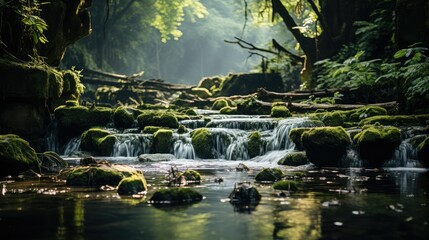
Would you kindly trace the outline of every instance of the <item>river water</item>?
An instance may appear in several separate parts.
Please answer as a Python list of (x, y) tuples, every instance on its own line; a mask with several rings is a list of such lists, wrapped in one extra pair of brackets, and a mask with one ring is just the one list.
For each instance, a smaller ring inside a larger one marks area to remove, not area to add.
[[(1, 182), (0, 209), (0, 229), (1, 239), (363, 239), (426, 239), (429, 233), (429, 169), (421, 168), (413, 158), (413, 151), (406, 147), (406, 138), (390, 163), (381, 169), (366, 169), (361, 167), (355, 153), (350, 151), (347, 157), (349, 165), (339, 168), (316, 168), (311, 164), (296, 167), (278, 166), (277, 161), (295, 146), (284, 137), (292, 127), (312, 126), (311, 122), (295, 119), (278, 122), (260, 118), (251, 120), (247, 118), (225, 121), (220, 117), (209, 126), (214, 132), (217, 159), (197, 159), (188, 135), (175, 136), (176, 142), (172, 146), (172, 153), (177, 157), (170, 161), (146, 163), (138, 162), (137, 155), (149, 152), (150, 135), (118, 133), (118, 139), (112, 156), (96, 157), (115, 163), (131, 165), (143, 172), (149, 185), (149, 190), (145, 195), (119, 196), (115, 190), (74, 187), (67, 187), (63, 181), (54, 181), (48, 178), (35, 181), (6, 180)], [(200, 202), (187, 205), (154, 206), (148, 201), (153, 192), (166, 186), (165, 177), (172, 166), (181, 170), (192, 169), (200, 171), (203, 180), (200, 184), (185, 186), (194, 188), (205, 197)], [(274, 190), (271, 184), (254, 182), (255, 174), (265, 167), (278, 167), (283, 170), (287, 177), (298, 182), (298, 190), (293, 192)], [(241, 182), (251, 182), (263, 197), (258, 204), (250, 206), (236, 206), (230, 203), (228, 197), (235, 185)], [(245, 142), (247, 134), (256, 129), (260, 130), (263, 137), (269, 144), (261, 151), (261, 155), (249, 160)], [(77, 159), (70, 154), (79, 149), (79, 139), (73, 139), (63, 149), (64, 158), (72, 165), (77, 163)], [(250, 171), (237, 171), (239, 162), (249, 167)], [(188, 122), (188, 128), (199, 127), (197, 122)]]

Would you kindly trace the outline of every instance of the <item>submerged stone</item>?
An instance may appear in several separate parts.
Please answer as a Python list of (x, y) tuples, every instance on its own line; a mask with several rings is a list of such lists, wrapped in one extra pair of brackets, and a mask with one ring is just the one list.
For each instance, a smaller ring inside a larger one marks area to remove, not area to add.
[(284, 174), (281, 169), (277, 168), (263, 168), (260, 172), (256, 174), (255, 179), (256, 181), (263, 182), (272, 182), (280, 180), (284, 175)]
[(246, 205), (244, 206), (251, 205), (256, 206), (259, 202), (261, 200), (261, 196), (257, 189), (250, 183), (246, 182), (242, 183), (236, 183), (233, 190), (230, 194), (229, 196), (230, 202), (234, 205)]
[(310, 162), (319, 167), (334, 167), (338, 166), (342, 158), (351, 142), (350, 138), (346, 131), (341, 127), (317, 127), (303, 133), (301, 139), (304, 147), (306, 151), (306, 154)]
[(280, 165), (297, 166), (304, 165), (309, 163), (309, 161), (304, 150), (299, 152), (290, 152), (286, 154), (283, 158), (278, 161), (279, 166)]
[(201, 201), (203, 197), (201, 194), (194, 189), (190, 188), (171, 188), (167, 189), (157, 190), (153, 195), (150, 200), (152, 203), (157, 204), (174, 204), (193, 203)]
[(297, 184), (298, 185), (296, 181), (288, 180), (282, 180), (273, 184), (273, 189), (280, 190), (290, 191), (294, 191), (298, 190)]
[(366, 126), (363, 131), (357, 134), (354, 138), (359, 150), (359, 154), (361, 158), (367, 162), (369, 166), (374, 167), (381, 167), (384, 162), (392, 158), (395, 150), (401, 143), (401, 134), (399, 129), (395, 127), (371, 126)]
[(38, 158), (35, 150), (31, 147), (27, 141), (23, 139), (16, 135), (10, 134), (8, 135), (0, 135), (0, 177), (11, 175), (16, 175), (20, 173), (28, 170), (32, 170), (39, 171), (38, 167), (39, 165)]
[(132, 175), (132, 176), (124, 178), (119, 182), (117, 192), (121, 195), (130, 195), (137, 194), (142, 192), (147, 191), (147, 184), (145, 179), (142, 174), (141, 176), (136, 175)]
[(183, 178), (188, 182), (199, 183), (201, 180), (201, 176), (199, 172), (194, 170), (185, 170), (184, 172), (180, 173), (178, 177), (179, 179)]
[(145, 154), (139, 155), (138, 160), (141, 162), (157, 162), (166, 161), (170, 161), (176, 158), (175, 157), (173, 154), (168, 154), (156, 153), (154, 154)]

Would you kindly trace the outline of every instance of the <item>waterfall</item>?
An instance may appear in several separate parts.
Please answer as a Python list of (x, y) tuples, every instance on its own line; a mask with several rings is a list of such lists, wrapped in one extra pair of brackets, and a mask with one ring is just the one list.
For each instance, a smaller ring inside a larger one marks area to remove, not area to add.
[(177, 159), (195, 159), (195, 152), (193, 147), (191, 138), (189, 133), (187, 134), (176, 134), (173, 136), (174, 142), (174, 154)]
[(210, 129), (213, 135), (214, 148), (216, 153), (216, 157), (221, 159), (234, 160), (245, 160), (249, 159), (247, 151), (247, 138), (250, 133), (242, 130), (237, 129), (215, 128)]
[(204, 119), (199, 119), (195, 120), (182, 120), (178, 123), (185, 126), (186, 128), (193, 129), (205, 127), (206, 123)]
[(59, 151), (58, 132), (58, 123), (56, 119), (54, 114), (50, 114), (50, 122), (48, 126), (47, 133), (47, 135), (45, 139), (46, 145), (48, 151), (53, 151), (58, 153)]
[(269, 118), (258, 118), (252, 117), (254, 118), (244, 118), (246, 119), (240, 118), (218, 119), (214, 119), (207, 124), (207, 127), (212, 128), (226, 128), (230, 129), (253, 130), (261, 130), (259, 131), (271, 130), (274, 128), (275, 124), (274, 120)]
[(115, 143), (113, 151), (113, 156), (134, 157), (138, 156), (141, 154), (149, 153), (151, 144), (152, 134), (115, 134), (117, 140)]
[(290, 149), (294, 149), (295, 145), (289, 138), (289, 134), (291, 130), (295, 128), (306, 127), (315, 127), (320, 125), (313, 121), (306, 118), (290, 118), (284, 119), (279, 121), (273, 132), (271, 137), (268, 138), (267, 151), (279, 150)]
[(79, 150), (81, 141), (80, 137), (76, 137), (71, 139), (70, 139), (68, 143), (66, 143), (63, 149), (65, 149), (62, 151), (62, 155), (66, 156), (70, 156), (71, 155), (75, 152)]

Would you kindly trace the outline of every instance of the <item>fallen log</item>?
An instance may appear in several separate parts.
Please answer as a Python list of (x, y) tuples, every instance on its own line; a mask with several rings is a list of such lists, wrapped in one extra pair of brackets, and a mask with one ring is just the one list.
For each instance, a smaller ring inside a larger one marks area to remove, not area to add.
[(282, 93), (278, 92), (269, 91), (263, 88), (259, 88), (257, 92), (256, 92), (258, 99), (265, 100), (265, 101), (270, 100), (274, 100), (278, 99), (286, 101), (298, 100), (309, 99), (311, 96), (316, 97), (322, 98), (323, 97), (333, 97), (336, 92), (345, 93), (349, 93), (350, 91), (346, 89), (327, 89), (323, 90), (303, 91), (294, 91)]
[(314, 104), (292, 103), (288, 103), (286, 104), (290, 111), (302, 113), (304, 112), (313, 111), (320, 109), (328, 111), (341, 110), (350, 110), (359, 108), (367, 106), (377, 106), (382, 107), (388, 110), (391, 109), (396, 108), (400, 105), (395, 101), (383, 103), (367, 104), (318, 104)]

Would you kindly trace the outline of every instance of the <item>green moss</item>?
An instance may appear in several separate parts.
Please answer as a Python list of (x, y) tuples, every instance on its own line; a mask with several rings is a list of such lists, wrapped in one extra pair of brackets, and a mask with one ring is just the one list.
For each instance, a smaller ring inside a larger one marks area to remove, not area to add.
[(284, 118), (291, 117), (292, 115), (287, 107), (282, 105), (276, 105), (278, 106), (273, 106), (271, 109), (271, 117), (276, 118)]
[(143, 176), (133, 175), (134, 176), (123, 178), (119, 183), (117, 192), (121, 195), (130, 195), (137, 194), (148, 190), (147, 185), (145, 178)]
[(132, 112), (121, 106), (121, 107), (116, 108), (113, 113), (113, 122), (116, 128), (123, 129), (132, 127), (134, 123), (134, 117)]
[(65, 104), (65, 106), (70, 107), (79, 106), (79, 102), (75, 100), (67, 100)]
[(263, 182), (272, 182), (280, 180), (284, 175), (284, 173), (278, 168), (263, 168), (260, 172), (256, 174), (255, 179), (256, 181)]
[(261, 134), (257, 131), (255, 131), (250, 134), (248, 139), (247, 144), (248, 153), (250, 158), (253, 158), (260, 155), (262, 152), (264, 144)]
[(154, 193), (150, 200), (152, 202), (156, 204), (163, 203), (171, 204), (172, 202), (173, 204), (188, 203), (197, 202), (202, 200), (202, 195), (195, 190), (191, 188), (169, 188), (171, 189), (166, 189), (158, 190)]
[(250, 97), (237, 102), (237, 113), (239, 114), (258, 115), (270, 115), (271, 111), (271, 106), (262, 104), (262, 103), (255, 99), (255, 98)]
[(357, 144), (359, 150), (359, 154), (362, 159), (366, 160), (368, 165), (372, 167), (381, 167), (383, 163), (391, 158), (395, 150), (399, 145), (401, 141), (401, 134), (399, 129), (395, 127), (371, 126), (365, 126), (362, 132), (355, 135), (354, 140)]
[(220, 110), (225, 107), (228, 107), (229, 105), (227, 101), (228, 100), (221, 98), (223, 99), (217, 99), (213, 104), (211, 108), (213, 110)]
[(347, 116), (345, 112), (343, 111), (335, 111), (333, 112), (324, 113), (320, 119), (325, 125), (326, 126), (342, 126), (347, 119)]
[(212, 151), (213, 145), (213, 137), (211, 132), (206, 128), (198, 128), (200, 129), (195, 129), (191, 134), (192, 139), (192, 143), (196, 154), (199, 158), (206, 159), (210, 159), (214, 158), (213, 149)]
[(220, 109), (220, 114), (231, 115), (237, 114), (237, 107), (232, 107), (226, 106), (228, 107), (222, 107), (224, 108)]
[(429, 167), (429, 137), (426, 137), (425, 140), (420, 143), (417, 148), (418, 157), (421, 162), (425, 167)]
[(62, 94), (65, 95), (72, 95), (74, 99), (79, 99), (79, 97), (83, 94), (84, 88), (80, 81), (80, 76), (78, 72), (73, 70), (63, 70), (61, 72), (63, 80), (63, 90)]
[[(188, 109), (184, 111), (184, 115), (185, 114), (189, 116), (197, 116), (197, 114), (195, 110), (191, 108), (188, 108)], [(180, 119), (178, 120), (182, 120), (184, 119)]]
[(296, 181), (288, 180), (282, 180), (273, 184), (273, 189), (280, 190), (293, 191), (297, 191), (298, 189), (297, 185), (298, 185)]
[(307, 155), (309, 161), (319, 167), (333, 167), (339, 165), (342, 157), (346, 152), (346, 150), (351, 141), (349, 136), (345, 130), (341, 127), (317, 127), (303, 133), (301, 139), (303, 145)]
[(188, 132), (188, 131), (184, 125), (179, 125), (177, 132), (179, 134), (183, 134)]
[(195, 182), (199, 183), (201, 181), (201, 177), (200, 173), (194, 170), (187, 170), (182, 173), (179, 174), (179, 180), (182, 177), (184, 177), (186, 181)]
[(153, 126), (146, 126), (145, 128), (144, 126), (143, 133), (152, 134), (153, 134), (159, 130), (164, 129), (169, 130), (163, 127)]
[(204, 78), (199, 82), (198, 87), (199, 88), (205, 88), (209, 90), (213, 93), (213, 90), (218, 89), (223, 81), (223, 78), (219, 76), (215, 76), (213, 77)]
[(367, 118), (360, 121), (359, 125), (362, 126), (367, 125), (371, 125), (377, 123), (377, 122), (382, 125), (401, 126), (425, 126), (429, 120), (429, 114), (424, 114), (422, 115), (406, 115), (384, 116), (376, 116)]
[(106, 156), (110, 156), (112, 152), (113, 148), (114, 145), (116, 141), (116, 137), (106, 130), (98, 128), (91, 128), (83, 133), (81, 137), (81, 144), (80, 146), (82, 150), (92, 152), (96, 154)]
[(139, 127), (143, 130), (145, 126), (156, 126), (172, 128), (177, 128), (179, 124), (178, 125), (178, 120), (174, 113), (169, 112), (153, 111), (146, 111), (139, 115), (137, 119)]
[(301, 151), (305, 149), (304, 148), (302, 144), (301, 138), (303, 133), (311, 129), (312, 128), (295, 128), (291, 130), (289, 134), (289, 137), (294, 144), (295, 144), (295, 148)]
[(31, 169), (39, 172), (38, 168), (39, 164), (37, 155), (34, 149), (30, 146), (28, 142), (16, 135), (11, 134), (7, 135), (0, 135), (0, 162), (1, 166), (0, 171), (0, 177), (11, 175), (16, 175), (20, 173)]
[(387, 110), (384, 108), (376, 106), (368, 106), (366, 107), (358, 108), (358, 109), (350, 111), (349, 121), (354, 122), (358, 122), (366, 118), (376, 116), (387, 115)]
[(153, 152), (156, 153), (170, 153), (172, 141), (173, 131), (171, 130), (161, 129), (154, 133), (154, 137), (152, 147)]
[(305, 152), (303, 151), (299, 152), (293, 152), (287, 153), (287, 155), (278, 161), (279, 166), (280, 165), (297, 166), (308, 164), (309, 162)]

